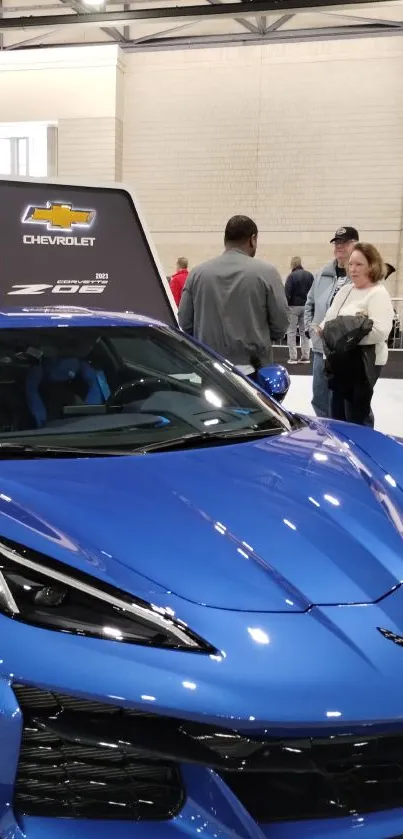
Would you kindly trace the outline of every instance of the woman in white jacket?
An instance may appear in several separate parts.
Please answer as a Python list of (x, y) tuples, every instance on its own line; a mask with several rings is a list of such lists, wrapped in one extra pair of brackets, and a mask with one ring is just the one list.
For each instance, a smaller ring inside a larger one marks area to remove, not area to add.
[(342, 382), (334, 381), (332, 387), (331, 412), (332, 418), (373, 426), (373, 417), (371, 409), (371, 400), (374, 386), (388, 358), (387, 340), (393, 325), (393, 306), (384, 281), (385, 267), (378, 251), (373, 245), (365, 243), (357, 243), (350, 257), (348, 274), (351, 281), (338, 292), (320, 327), (321, 331), (325, 323), (339, 316), (364, 314), (373, 321), (373, 329), (361, 342), (363, 361), (362, 374), (367, 380), (365, 389), (362, 381), (357, 381), (355, 387), (349, 389), (348, 396)]

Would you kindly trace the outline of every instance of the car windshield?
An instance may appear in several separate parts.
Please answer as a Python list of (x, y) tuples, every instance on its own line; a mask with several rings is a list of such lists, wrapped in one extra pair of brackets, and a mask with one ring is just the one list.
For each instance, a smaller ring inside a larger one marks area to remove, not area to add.
[(129, 451), (164, 448), (195, 439), (241, 438), (256, 433), (283, 433), (291, 429), (293, 420), (282, 408), (247, 382), (228, 364), (220, 362), (185, 336), (162, 326), (128, 326), (9, 329), (0, 331), (0, 444), (4, 450), (13, 445), (93, 450), (116, 449)]

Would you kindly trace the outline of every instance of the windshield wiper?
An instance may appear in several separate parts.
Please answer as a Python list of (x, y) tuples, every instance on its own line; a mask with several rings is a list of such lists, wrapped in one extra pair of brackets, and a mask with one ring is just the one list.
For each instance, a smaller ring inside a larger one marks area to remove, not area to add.
[(59, 447), (44, 446), (28, 444), (7, 442), (0, 442), (0, 460), (9, 458), (24, 459), (47, 458), (69, 458), (90, 457), (121, 456), (121, 452), (104, 451), (97, 449), (90, 449)]
[(144, 454), (152, 452), (180, 449), (187, 449), (218, 444), (224, 445), (239, 442), (245, 442), (249, 440), (269, 437), (287, 433), (285, 428), (273, 428), (271, 429), (234, 429), (226, 431), (206, 432), (189, 433), (179, 437), (175, 437), (167, 440), (155, 442), (137, 447), (131, 451), (137, 454)]
[(4, 442), (0, 441), (0, 459), (8, 459), (71, 458), (108, 457), (130, 455), (138, 455), (160, 451), (181, 450), (213, 445), (226, 445), (238, 442), (245, 442), (252, 439), (262, 439), (287, 433), (286, 429), (280, 428), (273, 428), (269, 429), (233, 429), (225, 431), (191, 433), (176, 437), (133, 447), (129, 444), (118, 444), (112, 447), (99, 445), (96, 449), (88, 449), (77, 447), (39, 445), (31, 443)]

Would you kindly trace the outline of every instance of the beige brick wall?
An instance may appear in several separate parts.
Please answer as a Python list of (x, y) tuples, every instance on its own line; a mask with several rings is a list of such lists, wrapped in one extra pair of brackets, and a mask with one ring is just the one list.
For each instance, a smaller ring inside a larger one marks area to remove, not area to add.
[(13, 122), (33, 120), (50, 120), (58, 123), (58, 176), (67, 177), (110, 181), (121, 179), (122, 149), (122, 134), (121, 111), (118, 107), (121, 100), (121, 64), (117, 46), (74, 48), (8, 52), (0, 53), (0, 121)]
[(167, 272), (172, 270), (177, 254), (187, 254), (194, 263), (217, 252), (221, 245), (223, 225), (231, 214), (242, 211), (256, 218), (260, 231), (260, 255), (275, 262), (285, 274), (291, 256), (298, 253), (312, 270), (330, 257), (329, 236), (340, 224), (355, 224), (365, 238), (380, 246), (385, 259), (395, 263), (402, 248), (403, 122), (403, 38), (341, 41), (134, 54), (125, 57), (125, 77), (123, 179), (132, 185), (139, 198)]
[(122, 173), (123, 161), (123, 122), (119, 119), (115, 119), (115, 180), (121, 183), (123, 175)]
[(121, 179), (121, 126), (119, 121), (112, 117), (97, 118), (60, 120), (58, 124), (58, 175), (63, 178), (82, 178), (91, 181), (112, 181)]
[(5, 122), (39, 120), (80, 119), (116, 116), (117, 80), (118, 46), (101, 46), (99, 47), (57, 48), (45, 50), (7, 51), (0, 52), (0, 121)]
[(330, 257), (329, 236), (342, 223), (357, 225), (363, 237), (377, 243), (386, 259), (400, 265), (400, 293), (403, 297), (402, 185), (403, 181), (403, 37), (356, 40), (130, 54), (119, 54), (117, 47), (107, 47), (7, 53), (0, 55), (0, 107), (2, 121), (41, 119), (59, 121), (59, 176), (105, 180), (123, 179), (135, 189), (167, 273), (173, 270), (177, 255), (188, 255), (192, 264), (218, 252), (222, 246), (222, 231), (228, 217), (238, 211), (255, 216), (260, 230), (260, 255), (276, 263), (285, 275), (291, 255), (300, 254), (307, 266), (314, 270)]

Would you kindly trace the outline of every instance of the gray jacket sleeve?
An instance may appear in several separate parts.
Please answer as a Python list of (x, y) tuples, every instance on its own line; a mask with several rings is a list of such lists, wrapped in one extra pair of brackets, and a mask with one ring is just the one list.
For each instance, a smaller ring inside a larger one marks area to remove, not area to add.
[(319, 275), (316, 275), (313, 283), (308, 293), (304, 313), (304, 321), (305, 331), (308, 332), (312, 323), (314, 319), (315, 305), (315, 293)]
[(276, 341), (283, 338), (287, 330), (289, 323), (289, 309), (282, 280), (277, 269), (270, 267), (266, 277), (266, 299), (267, 317), (272, 341)]
[(191, 272), (184, 286), (178, 311), (178, 318), (181, 329), (190, 335), (193, 335), (194, 325), (193, 285), (194, 279), (193, 272)]

